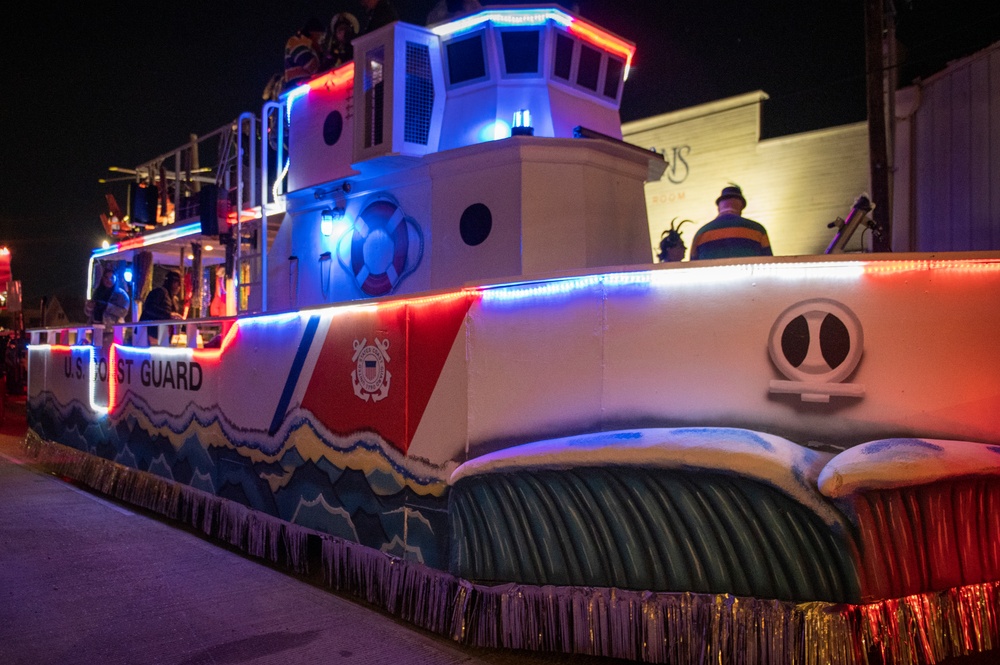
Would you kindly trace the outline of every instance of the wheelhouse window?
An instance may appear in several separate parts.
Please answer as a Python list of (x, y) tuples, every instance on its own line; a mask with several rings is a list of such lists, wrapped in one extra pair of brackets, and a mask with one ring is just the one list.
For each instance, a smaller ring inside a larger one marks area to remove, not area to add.
[(540, 70), (539, 62), (540, 46), (540, 32), (536, 30), (505, 30), (500, 33), (503, 55), (505, 75), (511, 75), (538, 74)]
[(613, 99), (617, 99), (621, 85), (625, 62), (613, 57), (608, 57), (607, 62), (603, 91), (604, 96)]
[(577, 76), (577, 84), (589, 90), (597, 91), (598, 81), (600, 73), (601, 57), (602, 55), (600, 51), (585, 45), (581, 45), (580, 55)]
[(448, 83), (451, 87), (487, 79), (486, 60), (484, 46), (484, 33), (481, 31), (472, 35), (461, 37), (445, 44), (445, 52), (447, 61)]
[(566, 34), (556, 32), (555, 55), (553, 71), (553, 76), (557, 78), (569, 81), (571, 76), (574, 44), (574, 40)]
[(569, 85), (580, 91), (585, 91), (601, 99), (615, 101), (619, 99), (625, 68), (625, 61), (561, 30), (554, 30), (554, 47), (552, 51), (552, 60), (551, 79)]

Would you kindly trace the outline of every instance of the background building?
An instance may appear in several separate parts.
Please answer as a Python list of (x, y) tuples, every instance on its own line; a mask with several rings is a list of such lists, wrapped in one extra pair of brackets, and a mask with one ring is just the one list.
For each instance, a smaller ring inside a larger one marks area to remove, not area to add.
[[(869, 160), (867, 123), (862, 122), (766, 140), (760, 140), (761, 105), (768, 95), (759, 91), (623, 124), (623, 136), (627, 142), (663, 153), (669, 167), (661, 179), (645, 186), (653, 255), (665, 230), (687, 218), (696, 223), (680, 227), (685, 244), (689, 247), (697, 228), (717, 215), (715, 201), (723, 187), (734, 182), (742, 187), (748, 202), (744, 215), (766, 225), (775, 255), (801, 255), (823, 253), (835, 234), (827, 225), (838, 217), (846, 217), (858, 196), (868, 191)], [(860, 251), (869, 234), (856, 233), (847, 250)]]
[(892, 245), (893, 251), (952, 251), (1000, 249), (1000, 74), (1000, 46), (999, 42), (975, 54), (953, 62), (940, 72), (898, 91), (895, 98), (895, 136), (892, 188), (893, 194)]

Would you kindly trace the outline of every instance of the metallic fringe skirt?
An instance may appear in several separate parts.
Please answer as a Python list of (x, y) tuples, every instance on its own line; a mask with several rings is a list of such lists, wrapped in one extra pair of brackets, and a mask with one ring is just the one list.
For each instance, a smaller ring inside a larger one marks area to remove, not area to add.
[(243, 552), (301, 575), (322, 575), (322, 583), (329, 588), (367, 602), (414, 625), (471, 646), (587, 654), (654, 663), (687, 664), (731, 663), (737, 665), (771, 664), (846, 665), (856, 663), (936, 663), (948, 658), (992, 649), (1000, 636), (1000, 581), (858, 605), (817, 602), (800, 603), (712, 594), (637, 591), (612, 588), (477, 584), (442, 571), (288, 523), (209, 493), (41, 439), (29, 430), (25, 443), (26, 454), (40, 467), (79, 482), (103, 494), (192, 527)]

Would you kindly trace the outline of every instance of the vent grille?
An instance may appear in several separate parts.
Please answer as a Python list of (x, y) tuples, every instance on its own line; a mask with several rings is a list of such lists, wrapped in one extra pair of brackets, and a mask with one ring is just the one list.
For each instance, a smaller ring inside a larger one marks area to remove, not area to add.
[(428, 45), (406, 42), (406, 64), (404, 142), (424, 145), (428, 144), (434, 96), (429, 49)]

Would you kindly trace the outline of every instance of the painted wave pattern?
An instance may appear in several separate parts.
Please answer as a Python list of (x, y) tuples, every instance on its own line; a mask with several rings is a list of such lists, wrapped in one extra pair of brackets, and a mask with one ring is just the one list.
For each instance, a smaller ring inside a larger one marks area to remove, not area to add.
[(115, 418), (95, 418), (83, 403), (57, 404), (49, 393), (28, 401), (29, 424), (40, 437), (225, 498), (278, 518), (403, 558), (443, 569), (447, 564), (447, 500), (444, 481), (451, 469), (440, 469), (409, 459), (405, 465), (398, 452), (376, 436), (364, 433), (350, 438), (336, 437), (317, 425), (303, 412), (291, 413), (276, 436), (239, 430), (212, 410), (190, 408), (180, 416), (160, 415), (134, 398), (125, 400)]
[[(294, 411), (276, 437), (238, 430), (210, 411), (150, 418), (147, 406), (130, 403), (117, 419), (95, 418), (82, 403), (56, 404), (49, 394), (28, 401), (29, 422), (38, 436), (229, 499), (278, 518), (477, 581), (729, 594), (781, 600), (855, 602), (958, 587), (1000, 578), (1000, 477), (993, 462), (1000, 449), (982, 444), (913, 439), (868, 442), (831, 458), (767, 435), (725, 428), (688, 428), (593, 434), (533, 443), (478, 458), (456, 468), (438, 468), (408, 458), (370, 434), (339, 438), (316, 427), (305, 412)], [(606, 463), (611, 445), (616, 465)]]
[(813, 512), (767, 484), (732, 475), (693, 469), (654, 469), (631, 466), (591, 467), (558, 470), (530, 469), (461, 477), (452, 489), (452, 569), (459, 577), (486, 582), (506, 582), (720, 593), (786, 600), (820, 600), (850, 602), (859, 598), (858, 580), (846, 535), (838, 534)]

